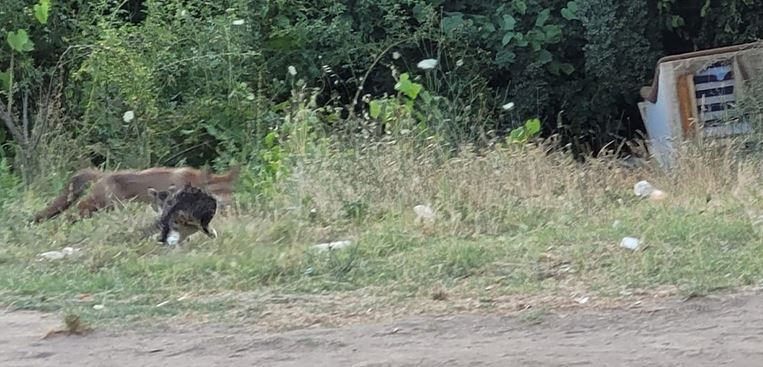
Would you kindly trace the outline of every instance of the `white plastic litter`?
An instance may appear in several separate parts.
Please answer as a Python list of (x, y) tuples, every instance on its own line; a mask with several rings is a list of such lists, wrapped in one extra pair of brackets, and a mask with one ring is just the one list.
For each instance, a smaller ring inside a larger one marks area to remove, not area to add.
[(650, 183), (644, 180), (637, 182), (634, 186), (634, 194), (639, 197), (648, 197), (655, 189)]
[(412, 209), (416, 215), (416, 222), (425, 222), (429, 223), (433, 222), (435, 218), (435, 214), (432, 208), (426, 205), (417, 205)]
[(322, 251), (337, 250), (341, 249), (351, 246), (352, 242), (348, 240), (343, 240), (341, 241), (337, 241), (326, 243), (317, 244), (312, 246), (315, 250)]
[(664, 199), (668, 196), (665, 192), (656, 188), (647, 181), (643, 180), (638, 182), (634, 185), (634, 193), (637, 197), (646, 198), (652, 201), (659, 201)]
[(81, 254), (80, 249), (76, 248), (69, 247), (65, 247), (60, 251), (50, 251), (38, 254), (38, 257), (42, 260), (59, 260), (63, 259), (67, 257), (77, 257)]
[(640, 245), (640, 241), (638, 238), (632, 237), (626, 237), (622, 239), (620, 243), (620, 247), (621, 247), (634, 251), (638, 249)]

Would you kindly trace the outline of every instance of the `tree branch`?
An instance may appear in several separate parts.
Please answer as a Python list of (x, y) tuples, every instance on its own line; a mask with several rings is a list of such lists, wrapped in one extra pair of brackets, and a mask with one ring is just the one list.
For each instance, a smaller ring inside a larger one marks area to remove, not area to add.
[(23, 140), (23, 136), (15, 124), (11, 115), (5, 108), (4, 104), (0, 102), (0, 119), (2, 119), (16, 141), (17, 140), (21, 145)]
[(25, 90), (22, 96), (22, 133), (24, 137), (24, 144), (28, 146), (29, 138), (29, 133), (28, 126), (29, 122), (28, 115), (28, 91)]

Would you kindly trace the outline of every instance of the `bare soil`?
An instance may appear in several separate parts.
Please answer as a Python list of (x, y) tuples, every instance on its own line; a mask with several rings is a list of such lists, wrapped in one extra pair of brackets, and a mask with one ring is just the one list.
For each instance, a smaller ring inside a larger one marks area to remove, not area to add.
[(358, 324), (331, 329), (304, 329), (281, 332), (268, 332), (257, 326), (243, 325), (231, 328), (208, 324), (178, 325), (169, 328), (123, 332), (99, 330), (85, 336), (57, 336), (41, 339), (47, 332), (60, 326), (61, 316), (27, 312), (0, 312), (0, 366), (183, 366), (510, 366), (514, 365), (551, 366), (760, 366), (763, 361), (763, 293), (755, 293), (666, 301), (637, 309), (597, 310), (578, 310), (570, 312), (551, 312), (531, 317), (456, 315), (441, 317), (416, 317), (393, 322)]

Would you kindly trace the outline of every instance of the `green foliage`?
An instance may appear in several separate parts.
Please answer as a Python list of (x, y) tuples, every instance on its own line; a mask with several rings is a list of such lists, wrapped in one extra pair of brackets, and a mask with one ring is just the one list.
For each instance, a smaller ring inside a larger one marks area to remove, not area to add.
[(7, 42), (10, 46), (13, 51), (20, 53), (32, 51), (34, 48), (34, 43), (30, 40), (26, 30), (21, 29), (14, 32), (8, 32), (7, 37)]
[[(113, 167), (184, 164), (225, 166), (235, 161), (249, 163), (259, 172), (256, 179), (275, 183), (287, 175), (288, 161), (319, 135), (357, 131), (359, 109), (368, 108), (368, 117), (378, 124), (376, 132), (408, 132), (453, 146), (466, 142), (483, 143), (499, 135), (524, 140), (528, 116), (558, 123), (543, 132), (562, 134), (563, 140), (600, 147), (621, 136), (630, 136), (638, 118), (638, 88), (650, 82), (656, 59), (678, 49), (715, 47), (752, 40), (763, 32), (763, 22), (759, 18), (763, 5), (749, 0), (698, 1), (687, 5), (674, 0), (620, 2), (609, 0), (505, 0), (494, 2), (471, 0), (386, 0), (259, 2), (248, 1), (152, 0), (120, 5), (104, 0), (35, 1), (6, 0), (0, 13), (0, 31), (10, 52), (0, 53), (0, 93), (18, 107), (24, 90), (35, 103), (42, 83), (55, 80), (63, 89), (60, 108), (77, 147), (94, 163)], [(293, 92), (316, 86), (315, 103), (295, 102)], [(417, 61), (432, 58), (439, 62), (434, 69), (418, 70)], [(517, 105), (509, 114), (499, 108), (509, 100)], [(670, 44), (676, 35), (689, 41), (679, 47)], [(268, 135), (276, 132), (278, 144), (270, 145)], [(134, 119), (124, 119), (126, 111), (133, 111)]]
[(658, 5), (659, 13), (663, 19), (665, 28), (682, 38), (701, 48), (719, 47), (737, 43), (754, 41), (759, 38), (763, 28), (763, 23), (758, 15), (763, 11), (763, 2), (748, 0), (725, 0), (715, 1), (705, 0), (697, 1), (688, 6), (674, 0), (659, 0)]
[(40, 24), (47, 24), (49, 15), (50, 5), (50, 0), (40, 0), (39, 3), (34, 5), (33, 8), (35, 17)]
[(399, 91), (409, 98), (410, 102), (411, 101), (415, 100), (421, 91), (423, 87), (421, 84), (410, 81), (408, 73), (402, 73), (395, 87), (395, 90)]
[(6, 158), (0, 155), (0, 208), (2, 208), (6, 200), (13, 198), (17, 195), (20, 187), (20, 182), (17, 176), (12, 173)]
[(523, 144), (532, 138), (538, 135), (541, 129), (541, 121), (537, 118), (526, 120), (524, 127), (523, 125), (512, 130), (507, 139), (509, 143), (514, 144)]

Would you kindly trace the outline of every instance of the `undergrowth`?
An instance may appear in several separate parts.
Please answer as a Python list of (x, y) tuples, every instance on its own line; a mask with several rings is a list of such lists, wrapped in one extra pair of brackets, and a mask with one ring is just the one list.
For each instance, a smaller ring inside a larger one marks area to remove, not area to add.
[[(36, 226), (26, 220), (51, 197), (28, 192), (7, 197), (0, 219), (0, 302), (15, 308), (83, 314), (86, 320), (106, 323), (176, 317), (253, 319), (264, 323), (298, 325), (317, 322), (329, 323), (370, 312), (376, 318), (403, 310), (414, 312), (461, 310), (498, 310), (520, 298), (553, 296), (562, 305), (585, 295), (595, 303), (671, 288), (673, 294), (702, 294), (719, 289), (755, 286), (763, 280), (763, 245), (758, 229), (760, 167), (755, 161), (729, 153), (707, 155), (712, 149), (683, 148), (682, 168), (669, 174), (647, 164), (626, 169), (617, 159), (603, 156), (580, 164), (566, 153), (548, 150), (543, 144), (509, 145), (476, 155), (465, 148), (458, 156), (445, 156), (436, 149), (415, 150), (405, 139), (390, 143), (371, 144), (358, 151), (328, 149), (292, 158), (290, 172), (268, 201), (248, 202), (245, 194), (231, 213), (216, 217), (213, 223), (221, 237), (213, 241), (196, 235), (176, 249), (159, 246), (150, 239), (132, 238), (131, 230), (150, 218), (146, 207), (135, 204), (73, 224), (59, 218)], [(643, 178), (669, 194), (664, 201), (641, 200), (633, 195), (633, 184)], [(80, 257), (41, 261), (37, 254), (69, 246), (80, 249)], [(311, 247), (317, 243), (350, 240), (350, 247), (325, 252)], [(418, 221), (412, 207), (426, 204), (436, 213), (433, 221)], [(634, 252), (617, 246), (625, 235), (642, 239), (642, 248)]]

